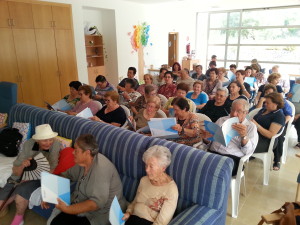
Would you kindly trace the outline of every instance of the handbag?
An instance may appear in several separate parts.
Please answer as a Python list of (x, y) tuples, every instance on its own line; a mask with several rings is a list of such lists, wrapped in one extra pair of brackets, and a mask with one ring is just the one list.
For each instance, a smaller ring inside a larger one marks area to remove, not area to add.
[(300, 225), (300, 202), (286, 202), (280, 209), (276, 210), (270, 214), (268, 215), (263, 215), (262, 218), (258, 224), (258, 225), (262, 225), (265, 222), (269, 224), (272, 222), (273, 224), (284, 225)]

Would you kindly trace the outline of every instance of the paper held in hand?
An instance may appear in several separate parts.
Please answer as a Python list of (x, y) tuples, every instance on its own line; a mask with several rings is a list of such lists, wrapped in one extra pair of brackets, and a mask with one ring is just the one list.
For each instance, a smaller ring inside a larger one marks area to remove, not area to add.
[(151, 118), (149, 122), (148, 123), (149, 128), (151, 132), (152, 137), (157, 137), (165, 139), (174, 139), (179, 138), (178, 131), (172, 129), (172, 126), (177, 125), (176, 118)]
[(61, 99), (61, 100), (52, 105), (45, 101), (45, 102), (48, 107), (49, 108), (55, 110), (55, 111), (60, 110), (64, 111), (71, 110), (72, 108), (70, 104), (69, 105), (65, 99)]
[(86, 108), (76, 115), (78, 117), (86, 118), (87, 119), (91, 117), (93, 117), (93, 115), (91, 109), (88, 107)]
[(122, 219), (124, 215), (121, 208), (119, 203), (117, 197), (115, 196), (112, 202), (109, 213), (109, 220), (111, 224), (112, 225), (123, 225), (126, 223)]
[(235, 130), (232, 127), (233, 124), (238, 123), (239, 123), (239, 119), (237, 117), (233, 117), (225, 121), (221, 127), (218, 125), (212, 122), (208, 121), (205, 120), (204, 123), (206, 131), (207, 131), (213, 135), (213, 137), (209, 138), (208, 139), (208, 140), (215, 141), (223, 145), (223, 146), (227, 146), (233, 137), (238, 136), (239, 136), (239, 133)]
[(53, 204), (57, 204), (57, 198), (61, 199), (65, 204), (70, 205), (70, 180), (62, 177), (45, 172), (41, 172), (41, 188), (42, 198), (44, 202), (53, 203)]

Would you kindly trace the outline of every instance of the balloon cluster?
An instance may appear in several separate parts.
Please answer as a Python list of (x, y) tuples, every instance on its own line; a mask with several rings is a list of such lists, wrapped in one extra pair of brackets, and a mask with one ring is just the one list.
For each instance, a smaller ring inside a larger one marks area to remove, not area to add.
[(148, 24), (145, 22), (140, 25), (133, 25), (134, 31), (131, 37), (131, 44), (134, 50), (136, 51), (142, 46), (146, 46), (148, 42), (149, 36), (150, 25), (146, 25)]

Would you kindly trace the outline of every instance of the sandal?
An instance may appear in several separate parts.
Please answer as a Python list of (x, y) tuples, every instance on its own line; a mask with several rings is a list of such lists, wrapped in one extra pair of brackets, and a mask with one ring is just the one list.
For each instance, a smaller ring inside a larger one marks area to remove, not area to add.
[(275, 171), (279, 171), (280, 169), (280, 162), (274, 162), (273, 165), (273, 170)]

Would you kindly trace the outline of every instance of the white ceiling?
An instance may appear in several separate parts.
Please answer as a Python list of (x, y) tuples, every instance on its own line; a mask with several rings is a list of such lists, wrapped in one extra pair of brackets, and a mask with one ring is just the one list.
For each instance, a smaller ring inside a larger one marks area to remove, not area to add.
[(134, 2), (144, 4), (152, 4), (163, 3), (170, 2), (185, 1), (183, 0), (125, 0), (123, 1), (127, 1)]

